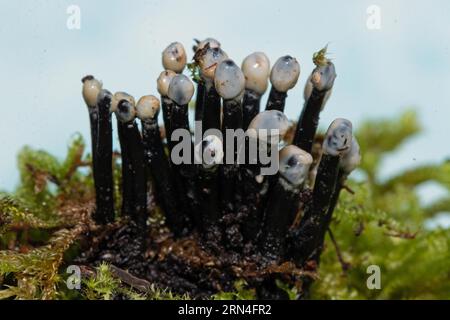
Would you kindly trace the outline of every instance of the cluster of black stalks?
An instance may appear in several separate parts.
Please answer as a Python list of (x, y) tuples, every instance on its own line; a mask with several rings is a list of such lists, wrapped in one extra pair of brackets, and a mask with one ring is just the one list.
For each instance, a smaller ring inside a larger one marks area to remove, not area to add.
[[(92, 76), (83, 77), (83, 96), (89, 110), (92, 142), (93, 175), (95, 184), (96, 204), (93, 219), (99, 226), (114, 222), (116, 216), (127, 217), (136, 227), (136, 238), (144, 242), (149, 226), (149, 192), (153, 194), (165, 217), (165, 223), (175, 240), (196, 233), (198, 241), (214, 254), (221, 248), (244, 255), (257, 253), (274, 263), (289, 261), (301, 269), (310, 261), (318, 262), (336, 203), (347, 177), (360, 161), (359, 147), (353, 135), (351, 122), (345, 119), (335, 119), (324, 136), (322, 149), (313, 159), (312, 154), (320, 113), (330, 96), (336, 76), (334, 64), (326, 57), (326, 48), (313, 55), (315, 66), (306, 83), (303, 108), (294, 131), (292, 143), (288, 144), (285, 138), (292, 126), (284, 114), (287, 92), (295, 86), (300, 74), (300, 66), (296, 59), (287, 55), (278, 59), (271, 69), (267, 55), (259, 51), (246, 57), (240, 69), (226, 54), (217, 40), (210, 38), (203, 41), (195, 41), (193, 62), (188, 65), (193, 73), (193, 81), (182, 73), (187, 64), (186, 51), (180, 43), (172, 43), (163, 52), (162, 59), (164, 70), (156, 81), (160, 99), (152, 95), (144, 96), (136, 102), (132, 96), (123, 92), (112, 93), (102, 87), (102, 83)], [(275, 175), (261, 175), (261, 169), (268, 165), (258, 158), (242, 163), (238, 161), (238, 145), (226, 140), (226, 129), (246, 131), (245, 146), (254, 141), (269, 154), (275, 149), (278, 153), (279, 167)], [(173, 161), (172, 153), (183, 156), (187, 149), (177, 150), (179, 135), (172, 134), (178, 129), (190, 130), (188, 118), (190, 100), (195, 93), (195, 120), (202, 123), (202, 138), (200, 143), (190, 142), (189, 163)], [(112, 113), (116, 115), (121, 154), (122, 176), (121, 186), (122, 202), (120, 213), (116, 215), (114, 204)], [(271, 82), (269, 97), (264, 112), (260, 110), (261, 98)], [(158, 118), (161, 105), (165, 131), (159, 127)], [(209, 159), (194, 162), (194, 157), (199, 155)], [(264, 130), (272, 130), (277, 134), (258, 134)]]

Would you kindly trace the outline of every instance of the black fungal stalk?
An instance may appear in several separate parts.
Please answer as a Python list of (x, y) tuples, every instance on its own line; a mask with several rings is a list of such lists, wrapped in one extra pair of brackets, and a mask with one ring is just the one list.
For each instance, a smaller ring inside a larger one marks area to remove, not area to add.
[(197, 198), (199, 203), (199, 207), (201, 212), (201, 219), (202, 223), (200, 231), (204, 234), (207, 233), (211, 233), (216, 234), (219, 227), (219, 221), (221, 217), (220, 211), (218, 169), (223, 160), (223, 149), (222, 142), (216, 135), (208, 135), (195, 148), (195, 155), (197, 160), (201, 165), (198, 174), (196, 189)]
[(123, 210), (122, 214), (130, 217), (136, 224), (139, 230), (144, 231), (146, 226), (147, 212), (147, 187), (146, 172), (143, 146), (141, 136), (135, 119), (136, 115), (136, 110), (134, 100), (128, 95), (120, 94), (116, 94), (117, 104), (116, 116), (118, 120), (118, 126), (120, 145), (125, 149), (121, 149), (122, 155), (123, 195), (124, 199)]
[(336, 76), (335, 68), (333, 63), (324, 57), (326, 50), (322, 59), (314, 60), (317, 65), (308, 79), (306, 84), (304, 93), (305, 103), (297, 124), (293, 144), (306, 151), (311, 152), (312, 147), (319, 121), (319, 116), (331, 94), (332, 89)]
[(268, 202), (260, 245), (263, 253), (275, 260), (284, 256), (285, 241), (288, 230), (299, 208), (300, 198), (303, 185), (307, 178), (310, 166), (313, 160), (310, 154), (305, 152), (297, 147), (291, 145), (285, 147), (280, 151), (279, 160), (279, 174), (276, 182), (270, 193)]
[(245, 80), (244, 75), (238, 66), (232, 60), (228, 59), (222, 62), (217, 66), (215, 74), (214, 82), (218, 92), (223, 100), (223, 115), (222, 132), (224, 144), (224, 152), (225, 162), (221, 169), (221, 193), (222, 215), (230, 214), (235, 212), (235, 187), (237, 180), (238, 173), (237, 158), (237, 148), (235, 142), (228, 140), (228, 135), (234, 139), (236, 130), (242, 129), (243, 122), (241, 98), (245, 84)]
[(292, 255), (297, 265), (302, 265), (307, 261), (315, 256), (321, 250), (320, 245), (324, 239), (321, 239), (323, 227), (327, 218), (327, 214), (332, 204), (333, 195), (335, 191), (338, 182), (339, 166), (341, 158), (348, 152), (352, 143), (352, 126), (351, 122), (345, 119), (336, 119), (330, 126), (327, 132), (323, 145), (323, 153), (319, 165), (313, 192), (313, 197), (312, 202), (307, 208), (298, 228), (293, 231), (293, 248)]
[[(262, 112), (255, 117), (251, 123), (246, 133), (248, 137), (248, 155), (246, 165), (242, 166), (240, 173), (240, 192), (242, 195), (242, 200), (239, 211), (246, 215), (243, 228), (243, 234), (246, 240), (251, 242), (255, 242), (260, 230), (263, 219), (262, 215), (264, 211), (269, 185), (270, 176), (261, 175), (261, 169), (266, 165), (261, 162), (261, 154), (265, 154), (269, 158), (272, 147), (278, 148), (279, 143), (285, 135), (289, 127), (289, 122), (286, 116), (282, 112), (275, 110), (271, 110)], [(252, 152), (252, 148), (257, 149), (256, 154)], [(275, 132), (270, 130), (276, 130)]]
[(268, 80), (270, 72), (270, 61), (264, 53), (260, 52), (255, 52), (246, 57), (243, 62), (241, 68), (245, 77), (245, 89), (242, 106), (243, 112), (243, 129), (247, 130), (250, 123), (260, 110), (260, 105), (261, 97), (267, 89), (268, 85)]
[(91, 152), (93, 164), (93, 175), (95, 180), (95, 172), (94, 165), (96, 157), (98, 140), (98, 113), (97, 98), (99, 94), (102, 89), (102, 83), (91, 75), (83, 77), (82, 81), (83, 85), (82, 90), (82, 94), (85, 102), (88, 108), (90, 124), (91, 142)]
[(180, 236), (183, 231), (183, 217), (179, 215), (179, 202), (176, 196), (176, 192), (173, 175), (169, 165), (169, 161), (165, 153), (161, 137), (160, 130), (158, 123), (158, 118), (160, 107), (160, 102), (156, 97), (149, 95), (140, 98), (136, 106), (137, 116), (141, 121), (142, 138), (145, 158), (146, 163), (153, 179), (154, 186), (156, 190), (157, 199), (165, 213), (167, 224), (175, 236)]
[(113, 182), (112, 159), (112, 129), (111, 110), (112, 94), (108, 91), (104, 89), (99, 93), (97, 102), (98, 110), (98, 139), (96, 155), (94, 163), (94, 172), (96, 172), (94, 183), (96, 191), (96, 208), (93, 217), (97, 224), (105, 224), (113, 222), (115, 217), (114, 204), (114, 189)]
[(168, 96), (173, 102), (171, 118), (171, 125), (172, 135), (177, 132), (181, 134), (178, 142), (172, 141), (173, 145), (170, 155), (171, 161), (176, 172), (175, 173), (179, 178), (181, 183), (180, 187), (183, 191), (185, 209), (189, 208), (194, 220), (195, 225), (198, 226), (202, 223), (199, 218), (199, 213), (197, 209), (198, 205), (195, 196), (195, 185), (196, 167), (194, 163), (194, 148), (190, 133), (188, 115), (188, 105), (194, 93), (194, 87), (190, 79), (184, 75), (181, 74), (174, 77), (170, 83), (168, 91)]
[(272, 85), (266, 107), (266, 110), (276, 110), (284, 112), (287, 95), (288, 90), (292, 89), (296, 84), (300, 75), (300, 66), (296, 59), (292, 57), (287, 55), (282, 57), (277, 60), (272, 69), (270, 76), (270, 80)]

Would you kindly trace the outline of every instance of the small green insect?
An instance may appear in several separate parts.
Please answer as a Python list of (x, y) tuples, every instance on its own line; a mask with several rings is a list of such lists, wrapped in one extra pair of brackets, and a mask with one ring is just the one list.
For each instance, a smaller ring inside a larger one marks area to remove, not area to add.
[(328, 64), (329, 60), (326, 56), (327, 55), (328, 43), (326, 46), (317, 52), (316, 51), (313, 55), (313, 63), (317, 66), (325, 66)]

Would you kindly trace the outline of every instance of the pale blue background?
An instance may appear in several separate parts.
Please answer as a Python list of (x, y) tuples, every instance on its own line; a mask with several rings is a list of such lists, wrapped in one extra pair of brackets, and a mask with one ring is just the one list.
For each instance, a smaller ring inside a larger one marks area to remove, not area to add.
[[(345, 117), (353, 121), (356, 127), (362, 119), (382, 116), (387, 117), (397, 115), (407, 107), (416, 107), (425, 128), (425, 134), (407, 143), (397, 155), (386, 160), (383, 172), (385, 177), (401, 169), (424, 163), (441, 161), (450, 155), (448, 136), (450, 85), (450, 1), (395, 1), (391, 0), (351, 1), (237, 1), (73, 1), (1, 0), (0, 11), (0, 78), (2, 119), (0, 125), (0, 189), (12, 190), (18, 180), (16, 165), (16, 153), (25, 144), (44, 149), (60, 156), (64, 155), (70, 136), (77, 131), (88, 137), (89, 125), (86, 110), (80, 94), (82, 75), (93, 74), (103, 80), (105, 87), (112, 91), (125, 90), (137, 97), (156, 92), (155, 80), (161, 70), (160, 55), (167, 44), (173, 41), (181, 41), (189, 51), (194, 38), (214, 37), (220, 40), (227, 53), (238, 63), (251, 51), (265, 51), (273, 63), (280, 55), (291, 54), (299, 59), (302, 69), (299, 85), (289, 94), (287, 115), (295, 119), (300, 112), (304, 81), (312, 69), (311, 54), (328, 43), (338, 74), (333, 95), (322, 115), (321, 125), (326, 127), (335, 117)], [(372, 4), (380, 5), (382, 29), (374, 32), (366, 28), (366, 8)], [(81, 30), (71, 31), (66, 28), (66, 9), (71, 3), (81, 7)], [(440, 190), (429, 186), (427, 193), (431, 198), (439, 196)]]

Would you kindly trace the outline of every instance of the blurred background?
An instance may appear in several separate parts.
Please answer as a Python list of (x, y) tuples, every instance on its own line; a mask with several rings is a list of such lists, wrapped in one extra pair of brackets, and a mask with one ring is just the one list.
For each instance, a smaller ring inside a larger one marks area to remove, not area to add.
[[(361, 120), (377, 117), (394, 117), (410, 107), (416, 110), (425, 132), (403, 145), (398, 153), (384, 159), (381, 174), (383, 179), (400, 170), (423, 164), (440, 162), (450, 155), (450, 149), (447, 144), (450, 94), (450, 3), (446, 1), (394, 1), (382, 0), (337, 2), (333, 1), (247, 1), (229, 0), (225, 2), (136, 0), (132, 1), (55, 1), (33, 0), (9, 1), (2, 0), (0, 14), (0, 38), (2, 42), (0, 53), (0, 85), (2, 93), (2, 118), (0, 126), (0, 190), (12, 191), (18, 182), (16, 163), (17, 152), (24, 145), (41, 148), (60, 156), (65, 155), (69, 139), (76, 131), (88, 138), (89, 130), (88, 116), (81, 95), (81, 77), (90, 73), (103, 81), (105, 87), (111, 91), (125, 90), (137, 98), (143, 95), (156, 93), (156, 78), (162, 70), (160, 52), (172, 41), (181, 41), (190, 54), (194, 38), (214, 37), (218, 39), (229, 56), (239, 64), (245, 56), (255, 51), (264, 51), (274, 63), (281, 55), (289, 54), (299, 59), (302, 69), (299, 83), (289, 94), (286, 112), (290, 118), (297, 119), (303, 103), (303, 88), (306, 78), (313, 68), (312, 54), (327, 44), (338, 73), (333, 94), (321, 118), (321, 129), (325, 128), (336, 116), (350, 119), (357, 128)], [(423, 201), (430, 201), (440, 196), (444, 190), (432, 183), (422, 186)], [(74, 13), (73, 6), (80, 11), (80, 28), (70, 29), (67, 25)], [(379, 9), (379, 28), (373, 28), (373, 12), (370, 8), (374, 5)]]

